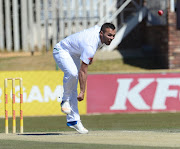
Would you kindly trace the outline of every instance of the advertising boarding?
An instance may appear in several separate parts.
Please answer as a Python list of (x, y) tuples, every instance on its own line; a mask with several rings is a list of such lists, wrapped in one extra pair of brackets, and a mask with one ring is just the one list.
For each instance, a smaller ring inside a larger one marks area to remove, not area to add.
[(180, 111), (180, 73), (169, 73), (165, 74), (112, 74), (90, 75), (88, 76), (87, 97), (87, 113), (122, 113), (127, 112), (125, 113), (138, 112), (155, 112), (176, 111)]
[[(87, 80), (86, 95), (84, 101), (78, 102), (79, 110), (80, 114), (112, 113), (128, 113), (151, 112), (173, 112), (180, 111), (180, 73), (164, 73), (144, 74), (89, 74)], [(63, 92), (63, 73), (60, 71), (10, 71), (7, 72), (5, 71), (0, 73), (0, 80), (1, 84), (0, 89), (0, 116), (4, 117), (5, 113), (4, 80), (6, 78), (22, 78), (23, 82), (23, 104), (22, 104), (24, 116), (51, 116), (64, 115), (61, 111), (60, 104), (62, 100)], [(8, 115), (12, 117), (12, 80), (8, 80), (7, 88), (8, 110)], [(20, 106), (20, 91), (19, 82), (17, 79), (15, 82), (15, 100), (16, 116), (19, 116)], [(78, 85), (78, 87), (78, 93), (80, 90)]]
[[(0, 89), (0, 117), (4, 117), (5, 112), (4, 84), (4, 79), (7, 78), (22, 78), (23, 90), (23, 105), (22, 103), (23, 111), (23, 115), (26, 116), (51, 116), (64, 115), (61, 111), (60, 104), (62, 100), (63, 92), (63, 73), (60, 71), (3, 71), (0, 75), (0, 84), (1, 82)], [(19, 80), (15, 80), (15, 102), (16, 116), (19, 116), (20, 110), (20, 91)], [(7, 85), (8, 115), (12, 117), (12, 80), (8, 80)], [(79, 110), (80, 114), (86, 114), (86, 97), (83, 102), (79, 103)], [(78, 90), (79, 92), (79, 88), (78, 86)]]

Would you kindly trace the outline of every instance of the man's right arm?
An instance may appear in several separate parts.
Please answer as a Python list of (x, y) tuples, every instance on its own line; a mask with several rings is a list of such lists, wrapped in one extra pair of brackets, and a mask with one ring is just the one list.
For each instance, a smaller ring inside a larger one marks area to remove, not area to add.
[(86, 87), (87, 75), (88, 68), (88, 64), (87, 64), (83, 62), (82, 62), (79, 72), (79, 78), (80, 88), (80, 92), (77, 98), (79, 100), (77, 101), (82, 101), (84, 99), (84, 95)]

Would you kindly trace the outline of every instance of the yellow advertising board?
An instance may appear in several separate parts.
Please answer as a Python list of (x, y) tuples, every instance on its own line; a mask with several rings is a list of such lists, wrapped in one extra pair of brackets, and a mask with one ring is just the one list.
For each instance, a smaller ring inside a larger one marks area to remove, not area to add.
[[(60, 71), (4, 71), (0, 73), (0, 116), (4, 118), (4, 101), (4, 79), (7, 78), (15, 78), (19, 77), (23, 79), (23, 115), (26, 116), (44, 116), (63, 115), (60, 108), (60, 104), (62, 100), (63, 90), (63, 73)], [(17, 79), (15, 82), (15, 95), (16, 105), (15, 103), (16, 111), (16, 115), (19, 116), (20, 100), (20, 91), (19, 82)], [(9, 116), (12, 116), (12, 81), (8, 79), (8, 86), (7, 90), (8, 96), (8, 110)], [(87, 108), (86, 100), (86, 96), (84, 101), (78, 102), (79, 109), (79, 113), (82, 114), (86, 114)], [(79, 91), (79, 86), (78, 88), (78, 93)]]

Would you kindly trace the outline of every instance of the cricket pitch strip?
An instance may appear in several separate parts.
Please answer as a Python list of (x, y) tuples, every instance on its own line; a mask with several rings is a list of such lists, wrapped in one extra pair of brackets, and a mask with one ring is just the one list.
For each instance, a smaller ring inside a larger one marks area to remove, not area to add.
[(7, 134), (7, 135), (3, 133), (0, 134), (0, 139), (3, 140), (18, 140), (31, 141), (50, 142), (54, 142), (75, 143), (96, 144), (102, 144), (127, 145), (144, 146), (165, 147), (180, 147), (180, 143), (179, 138), (180, 138), (180, 134), (178, 131), (177, 133), (167, 132), (146, 131), (90, 131), (89, 134), (79, 134), (74, 131), (66, 131), (62, 132), (38, 132), (19, 134)]

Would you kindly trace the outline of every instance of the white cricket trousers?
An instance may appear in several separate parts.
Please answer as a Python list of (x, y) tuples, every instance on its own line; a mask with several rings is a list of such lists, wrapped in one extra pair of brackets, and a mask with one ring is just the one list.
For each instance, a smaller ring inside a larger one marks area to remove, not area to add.
[(68, 100), (70, 104), (72, 111), (70, 112), (72, 113), (67, 115), (67, 122), (75, 121), (79, 121), (80, 119), (79, 110), (78, 112), (77, 90), (78, 78), (78, 74), (80, 67), (80, 57), (78, 56), (70, 55), (69, 52), (63, 49), (58, 45), (58, 46), (56, 45), (53, 51), (53, 56), (59, 68), (64, 72), (63, 85), (64, 91), (62, 99), (63, 101)]

